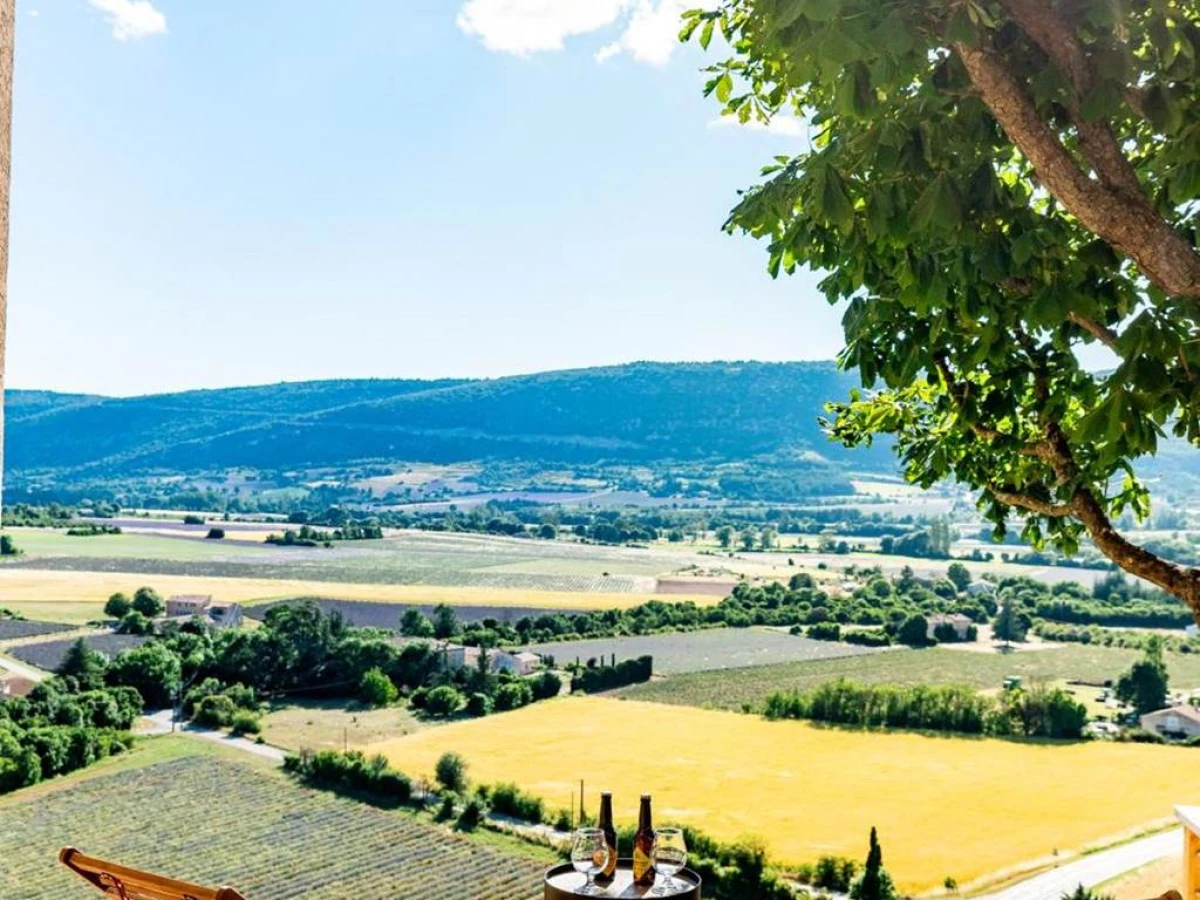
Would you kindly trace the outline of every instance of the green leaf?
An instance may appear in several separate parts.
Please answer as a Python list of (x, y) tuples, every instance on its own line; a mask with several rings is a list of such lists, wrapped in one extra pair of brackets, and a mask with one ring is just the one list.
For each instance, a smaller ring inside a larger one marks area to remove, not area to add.
[(962, 207), (960, 194), (952, 178), (945, 173), (941, 173), (923, 191), (914, 206), (913, 215), (913, 223), (920, 230), (950, 229), (962, 224)]
[(1102, 82), (1096, 86), (1084, 96), (1080, 106), (1080, 113), (1085, 121), (1093, 122), (1109, 118), (1119, 111), (1122, 100), (1121, 91), (1112, 82)]
[(877, 42), (894, 57), (900, 57), (912, 50), (915, 44), (912, 30), (904, 17), (894, 11), (880, 22), (875, 36)]
[(826, 29), (824, 38), (820, 44), (819, 53), (822, 60), (827, 63), (836, 66), (843, 66), (855, 60), (859, 55), (861, 49), (858, 44), (845, 33), (843, 29), (835, 27)]
[(787, 0), (784, 4), (775, 17), (773, 24), (776, 30), (781, 31), (786, 29), (796, 22), (804, 12), (805, 4), (805, 0)]
[(978, 28), (972, 20), (965, 7), (959, 6), (951, 16), (946, 29), (946, 39), (952, 42), (973, 45), (979, 42), (980, 36)]
[(706, 22), (701, 32), (699, 43), (704, 50), (707, 50), (711, 42), (713, 36), (715, 24), (715, 20), (710, 18)]
[(719, 77), (715, 86), (715, 94), (719, 102), (726, 104), (729, 100), (733, 86), (733, 81), (728, 71)]
[(841, 0), (804, 0), (804, 14), (808, 19), (818, 22), (824, 22), (832, 20), (838, 15), (841, 5)]
[(844, 234), (848, 234), (853, 229), (854, 221), (853, 205), (846, 190), (844, 182), (837, 170), (830, 167), (826, 167), (820, 202), (826, 220), (837, 228)]

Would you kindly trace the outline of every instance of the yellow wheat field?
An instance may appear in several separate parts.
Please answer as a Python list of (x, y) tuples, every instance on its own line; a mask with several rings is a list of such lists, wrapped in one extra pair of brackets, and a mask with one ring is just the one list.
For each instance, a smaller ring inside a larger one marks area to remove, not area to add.
[(553, 808), (567, 808), (582, 778), (593, 814), (600, 789), (614, 790), (616, 814), (626, 823), (635, 821), (637, 797), (652, 792), (656, 822), (672, 820), (692, 824), (724, 840), (757, 834), (781, 862), (798, 863), (829, 853), (864, 858), (869, 828), (878, 826), (886, 864), (903, 890), (922, 892), (939, 886), (950, 875), (961, 884), (1114, 839), (1170, 816), (1174, 804), (1200, 802), (1196, 749), (1128, 744), (1086, 743), (1058, 746), (901, 733), (871, 734), (729, 713), (609, 699), (576, 697), (541, 703), (510, 713), (435, 728), (369, 747), (412, 775), (430, 775), (440, 753), (455, 750), (468, 760), (470, 777), (477, 782), (513, 781), (547, 799)]
[[(0, 567), (0, 607), (7, 607), (29, 617), (82, 623), (100, 616), (105, 600), (115, 591), (131, 592), (141, 585), (150, 585), (165, 596), (176, 594), (210, 594), (219, 600), (247, 603), (254, 601), (306, 596), (403, 604), (434, 604), (443, 602), (459, 606), (523, 606), (564, 610), (628, 608), (654, 598), (650, 595), (630, 593), (570, 592), (519, 589), (343, 583), (336, 582), (98, 572), (44, 571)], [(720, 598), (672, 596), (671, 600), (692, 599), (702, 605), (710, 605)]]

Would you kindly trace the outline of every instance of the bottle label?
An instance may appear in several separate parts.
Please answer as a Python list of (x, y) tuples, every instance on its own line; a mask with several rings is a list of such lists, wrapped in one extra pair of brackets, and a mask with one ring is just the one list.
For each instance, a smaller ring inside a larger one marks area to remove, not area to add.
[(636, 884), (642, 884), (646, 883), (653, 878), (653, 865), (650, 855), (635, 843), (633, 850), (632, 865), (632, 869), (633, 879)]
[(611, 841), (608, 845), (609, 853), (608, 860), (601, 874), (601, 878), (610, 880), (614, 877), (618, 862), (616, 846)]

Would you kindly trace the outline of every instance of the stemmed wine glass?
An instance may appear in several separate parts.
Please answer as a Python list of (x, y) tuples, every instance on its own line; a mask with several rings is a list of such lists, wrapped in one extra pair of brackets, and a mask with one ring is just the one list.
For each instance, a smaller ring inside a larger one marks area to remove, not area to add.
[(675, 892), (677, 887), (673, 877), (685, 868), (687, 857), (687, 849), (683, 831), (678, 828), (662, 828), (655, 831), (652, 855), (653, 867), (658, 874), (665, 877), (665, 881), (660, 881), (652, 893), (661, 895)]
[(577, 892), (583, 894), (599, 893), (592, 879), (603, 870), (608, 863), (609, 849), (603, 830), (596, 828), (581, 828), (574, 833), (571, 848), (571, 862), (576, 871), (585, 874), (585, 885)]

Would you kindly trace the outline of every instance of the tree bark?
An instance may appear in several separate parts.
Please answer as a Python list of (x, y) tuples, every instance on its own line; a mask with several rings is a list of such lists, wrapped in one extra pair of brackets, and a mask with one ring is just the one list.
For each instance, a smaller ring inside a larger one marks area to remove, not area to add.
[(11, 144), (13, 97), (15, 32), (16, 19), (15, 0), (0, 0), (0, 516), (3, 511), (3, 504), (5, 421), (4, 417), (6, 354), (9, 245), (9, 222), (11, 175)]
[(1178, 597), (1189, 606), (1196, 621), (1200, 624), (1200, 570), (1172, 563), (1129, 541), (1116, 530), (1100, 503), (1089, 489), (1081, 488), (1074, 495), (1071, 506), (1074, 515), (1083, 523), (1097, 548), (1120, 567)]
[(1055, 132), (1039, 115), (1024, 86), (996, 53), (959, 42), (953, 44), (982, 100), (1012, 141), (1033, 166), (1042, 185), (1086, 228), (1136, 263), (1146, 277), (1169, 295), (1200, 299), (1200, 254), (1152, 207), (1142, 190), (1133, 191), (1127, 162), (1114, 159), (1115, 140), (1104, 138), (1103, 129), (1084, 127), (1080, 145), (1101, 178), (1096, 179), (1083, 169)]

